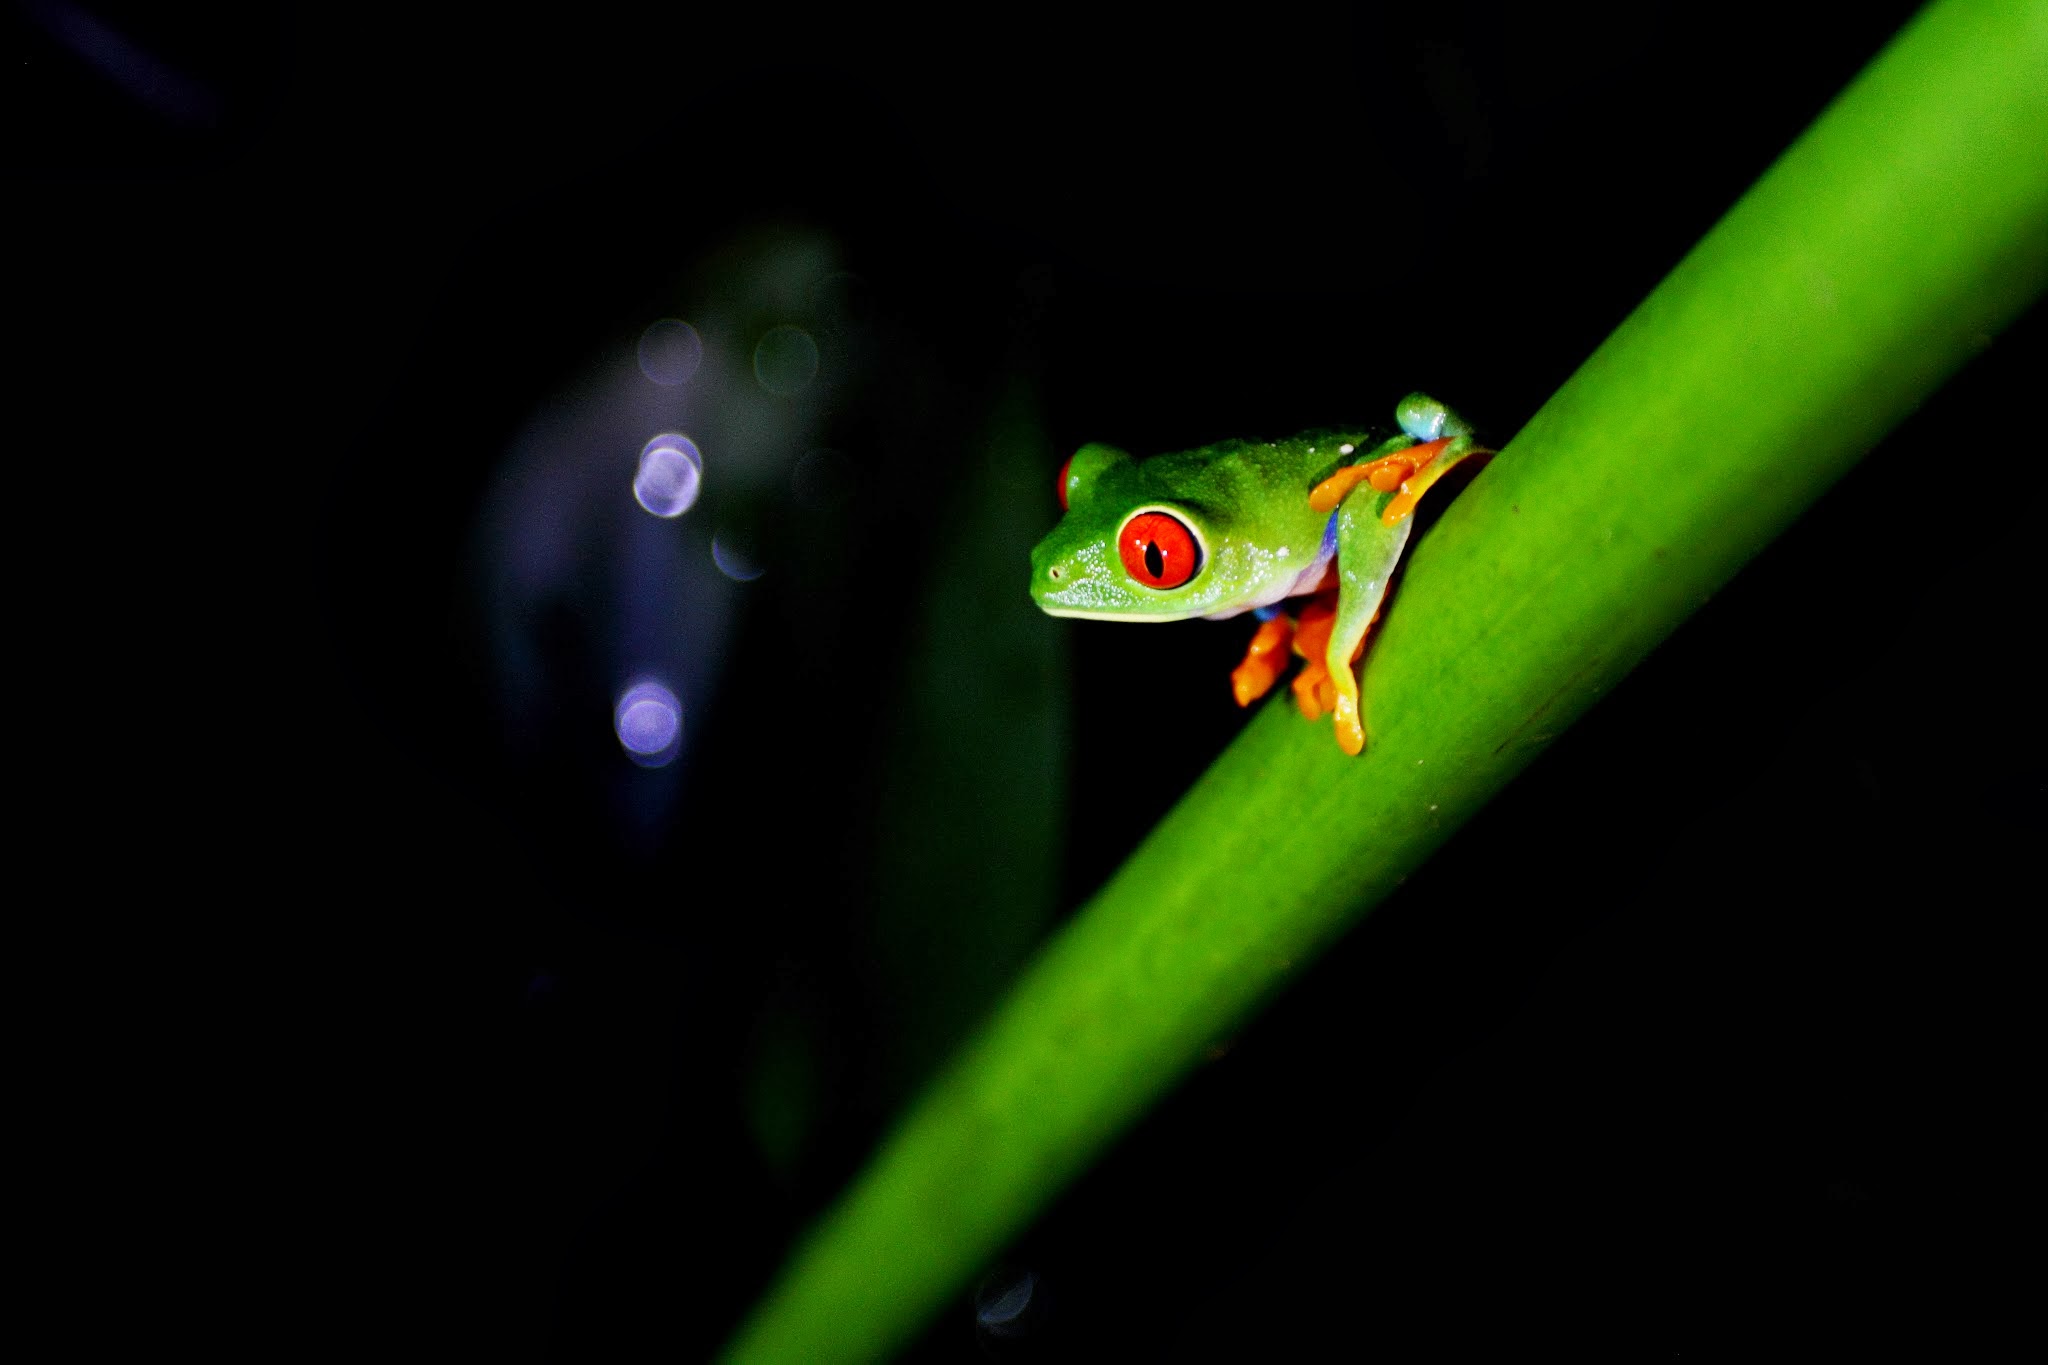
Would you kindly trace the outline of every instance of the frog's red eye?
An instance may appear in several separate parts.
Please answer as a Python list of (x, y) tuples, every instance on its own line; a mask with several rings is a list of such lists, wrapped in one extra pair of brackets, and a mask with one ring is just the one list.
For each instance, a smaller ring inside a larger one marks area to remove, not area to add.
[(1068, 509), (1068, 478), (1074, 458), (1070, 455), (1059, 469), (1056, 481), (1056, 492), (1059, 503), (1063, 511)]
[(1139, 514), (1126, 523), (1118, 538), (1119, 554), (1126, 569), (1138, 582), (1157, 589), (1175, 589), (1189, 581), (1199, 566), (1200, 552), (1194, 535), (1186, 525), (1170, 514), (1154, 511)]

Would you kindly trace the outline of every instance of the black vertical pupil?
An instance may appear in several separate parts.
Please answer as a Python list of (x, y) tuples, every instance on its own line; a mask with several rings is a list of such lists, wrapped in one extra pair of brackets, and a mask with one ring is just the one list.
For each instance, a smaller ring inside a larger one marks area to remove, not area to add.
[(1144, 553), (1145, 564), (1150, 575), (1155, 578), (1163, 578), (1164, 570), (1164, 557), (1156, 541), (1148, 541), (1145, 546)]

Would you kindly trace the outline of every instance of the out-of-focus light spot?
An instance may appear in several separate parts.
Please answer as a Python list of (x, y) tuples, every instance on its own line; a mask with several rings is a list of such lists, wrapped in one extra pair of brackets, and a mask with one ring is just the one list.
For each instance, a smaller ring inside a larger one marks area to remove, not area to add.
[(851, 461), (840, 452), (820, 448), (809, 451), (799, 459), (792, 473), (792, 490), (799, 504), (813, 511), (832, 511), (843, 505), (852, 493), (855, 474)]
[(742, 582), (753, 581), (761, 576), (765, 570), (729, 530), (722, 529), (713, 536), (712, 556), (717, 567), (729, 578)]
[(702, 457), (694, 442), (686, 436), (676, 433), (662, 433), (649, 440), (642, 448), (633, 487), (635, 498), (644, 509), (657, 517), (674, 518), (686, 512), (696, 502), (701, 482)]
[(768, 330), (757, 343), (754, 353), (754, 369), (758, 381), (770, 392), (784, 396), (794, 395), (809, 385), (816, 376), (819, 366), (819, 353), (815, 341), (803, 329), (788, 325), (779, 325)]
[(167, 64), (118, 31), (77, 6), (58, 0), (30, 0), (20, 7), (58, 41), (155, 114), (182, 125), (210, 128), (221, 123), (222, 99), (208, 87)]
[(1037, 1283), (1036, 1274), (1027, 1270), (1014, 1281), (992, 1285), (977, 1297), (976, 1313), (978, 1325), (998, 1336), (1012, 1335), (1020, 1325), (1020, 1320), (1030, 1306)]
[(700, 335), (689, 323), (676, 319), (661, 319), (649, 325), (643, 332), (638, 344), (638, 362), (644, 376), (655, 384), (670, 387), (686, 383), (698, 369), (703, 359), (703, 347)]
[(647, 767), (664, 766), (674, 758), (679, 748), (682, 717), (680, 701), (667, 686), (655, 679), (641, 679), (629, 685), (619, 697), (614, 714), (615, 731), (628, 756), (637, 764)]

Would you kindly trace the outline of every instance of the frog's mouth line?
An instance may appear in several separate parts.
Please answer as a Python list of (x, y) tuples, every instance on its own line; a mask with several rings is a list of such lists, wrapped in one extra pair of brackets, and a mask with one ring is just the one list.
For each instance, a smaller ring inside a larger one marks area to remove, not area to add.
[(1065, 608), (1049, 605), (1041, 601), (1039, 605), (1045, 614), (1063, 618), (1149, 624), (1195, 619), (1204, 614), (1198, 609), (1158, 614), (1091, 610), (1076, 608)]

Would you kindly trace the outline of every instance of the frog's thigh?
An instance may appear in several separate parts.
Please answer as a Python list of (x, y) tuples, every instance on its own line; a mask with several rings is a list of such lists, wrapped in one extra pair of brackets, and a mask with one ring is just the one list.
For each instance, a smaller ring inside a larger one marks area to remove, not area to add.
[(1394, 527), (1383, 524), (1380, 514), (1390, 495), (1365, 488), (1347, 499), (1339, 509), (1337, 558), (1340, 594), (1326, 654), (1326, 667), (1336, 690), (1335, 725), (1339, 744), (1349, 755), (1361, 752), (1365, 737), (1360, 715), (1358, 677), (1353, 661), (1384, 599), (1389, 580), (1413, 528), (1413, 517), (1403, 517)]

